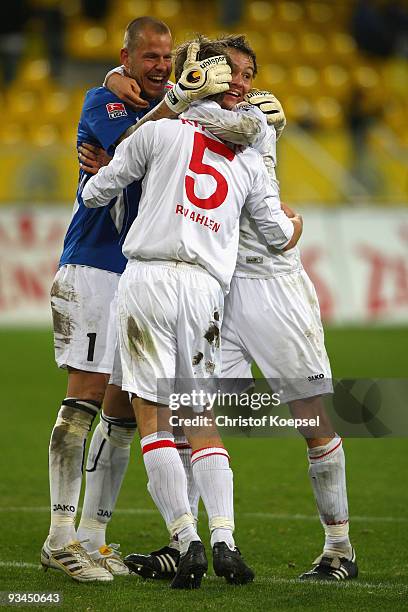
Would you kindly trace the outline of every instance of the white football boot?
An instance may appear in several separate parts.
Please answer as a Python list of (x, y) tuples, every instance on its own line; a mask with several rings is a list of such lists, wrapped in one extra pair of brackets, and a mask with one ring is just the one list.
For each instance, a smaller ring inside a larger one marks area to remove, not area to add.
[(120, 548), (118, 544), (111, 544), (107, 545), (103, 545), (93, 552), (88, 552), (89, 556), (93, 559), (93, 561), (101, 567), (107, 570), (114, 576), (120, 576), (129, 575), (130, 571), (123, 561), (120, 554), (119, 549)]
[(88, 554), (79, 541), (73, 541), (60, 549), (56, 550), (51, 550), (48, 545), (48, 537), (41, 551), (41, 563), (45, 571), (51, 568), (60, 570), (64, 572), (73, 579), (79, 582), (108, 582), (113, 580), (113, 575), (106, 569), (97, 564)]

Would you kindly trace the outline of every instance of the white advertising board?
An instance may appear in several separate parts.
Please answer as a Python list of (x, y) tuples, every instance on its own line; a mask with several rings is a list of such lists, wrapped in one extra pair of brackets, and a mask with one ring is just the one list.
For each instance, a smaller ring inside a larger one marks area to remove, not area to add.
[[(304, 212), (304, 232), (300, 243), (304, 265), (316, 287), (324, 321), (331, 324), (408, 324), (408, 209), (398, 208), (375, 209), (369, 208), (352, 210), (348, 208), (332, 210), (306, 208)], [(34, 207), (23, 209), (15, 207), (0, 208), (0, 325), (50, 325), (49, 292), (60, 254), (64, 236), (71, 214), (70, 207), (55, 206), (46, 208)]]

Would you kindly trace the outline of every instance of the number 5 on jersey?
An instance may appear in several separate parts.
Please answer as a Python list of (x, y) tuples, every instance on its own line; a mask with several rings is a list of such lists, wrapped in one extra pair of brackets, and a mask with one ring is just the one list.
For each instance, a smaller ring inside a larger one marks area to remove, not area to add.
[(195, 185), (196, 179), (190, 176), (185, 176), (185, 186), (187, 197), (191, 203), (200, 208), (208, 210), (218, 208), (226, 199), (228, 192), (228, 183), (224, 176), (214, 167), (203, 162), (205, 150), (207, 149), (225, 158), (231, 162), (235, 158), (235, 153), (228, 147), (224, 144), (209, 137), (199, 132), (195, 132), (192, 155), (189, 166), (190, 170), (197, 174), (212, 176), (216, 182), (216, 190), (208, 198), (200, 198), (195, 195)]

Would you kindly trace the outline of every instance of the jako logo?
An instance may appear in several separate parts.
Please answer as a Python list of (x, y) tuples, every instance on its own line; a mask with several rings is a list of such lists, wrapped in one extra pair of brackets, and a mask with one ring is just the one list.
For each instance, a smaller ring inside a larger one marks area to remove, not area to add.
[(315, 380), (322, 379), (324, 378), (324, 374), (322, 373), (311, 376), (308, 376), (308, 381), (310, 382)]
[(99, 509), (97, 513), (97, 516), (109, 518), (111, 518), (112, 514), (112, 512), (107, 510)]
[(71, 505), (63, 504), (65, 505), (58, 504), (54, 504), (53, 507), (53, 511), (59, 511), (57, 510), (66, 511), (75, 512), (75, 507)]

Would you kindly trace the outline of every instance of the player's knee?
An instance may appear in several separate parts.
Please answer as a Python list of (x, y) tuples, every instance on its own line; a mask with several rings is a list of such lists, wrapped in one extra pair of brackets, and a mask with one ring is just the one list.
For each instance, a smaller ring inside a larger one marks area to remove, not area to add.
[(113, 446), (121, 448), (129, 448), (132, 442), (136, 432), (136, 428), (137, 428), (135, 419), (130, 419), (118, 418), (107, 416), (102, 412), (99, 425), (101, 435)]
[(317, 447), (321, 447), (326, 446), (336, 437), (334, 435), (330, 437), (310, 437), (305, 439), (308, 449), (313, 449)]
[(93, 400), (84, 400), (72, 398), (67, 398), (62, 402), (52, 434), (50, 445), (52, 451), (63, 445), (67, 435), (75, 436), (82, 441), (87, 435), (91, 429), (93, 421), (102, 404)]
[(103, 402), (104, 410), (104, 414), (107, 416), (112, 416), (130, 421), (135, 418), (133, 407), (130, 401), (128, 393), (123, 391), (120, 387), (112, 383), (110, 383), (107, 387)]
[(106, 391), (110, 375), (97, 372), (87, 372), (68, 367), (68, 373), (69, 371), (67, 394), (69, 396), (87, 398), (85, 401), (93, 401), (102, 404)]

